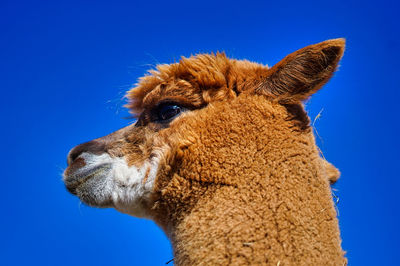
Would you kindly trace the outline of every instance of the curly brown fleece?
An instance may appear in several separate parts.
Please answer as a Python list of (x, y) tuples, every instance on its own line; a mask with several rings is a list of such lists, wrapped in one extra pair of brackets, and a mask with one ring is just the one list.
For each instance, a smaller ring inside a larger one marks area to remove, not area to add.
[(158, 132), (158, 139), (164, 143), (168, 143), (171, 149), (154, 189), (157, 193), (151, 208), (154, 220), (163, 228), (172, 240), (176, 265), (342, 265), (346, 263), (342, 249), (336, 214), (331, 195), (329, 180), (335, 182), (340, 174), (331, 164), (320, 158), (309, 122), (301, 102), (314, 93), (332, 76), (344, 51), (344, 39), (334, 39), (304, 48), (288, 56), (272, 68), (249, 62), (229, 59), (223, 54), (199, 55), (189, 58), (183, 58), (179, 63), (159, 66), (158, 70), (141, 79), (137, 87), (129, 92), (130, 102), (129, 106), (135, 114), (140, 114), (143, 125), (147, 125), (146, 115), (158, 102), (166, 100), (188, 105), (195, 110), (166, 129)]

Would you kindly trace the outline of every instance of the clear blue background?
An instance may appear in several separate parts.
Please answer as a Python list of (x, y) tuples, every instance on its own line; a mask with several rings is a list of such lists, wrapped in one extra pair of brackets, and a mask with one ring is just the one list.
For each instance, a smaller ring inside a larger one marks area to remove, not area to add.
[(314, 124), (322, 140), (318, 140), (326, 157), (342, 171), (342, 177), (335, 187), (340, 200), (338, 204), (343, 244), (351, 265), (394, 265), (399, 263), (399, 202), (398, 198), (399, 178), (399, 57), (400, 41), (398, 12), (399, 8), (394, 1), (328, 1), (324, 2), (290, 1), (244, 1), (240, 3), (212, 1), (179, 2), (161, 1), (0, 1), (0, 17), (1, 159), (1, 174), (0, 265), (162, 265), (173, 257), (168, 240), (161, 230), (150, 221), (130, 217), (109, 209), (103, 210), (86, 207), (64, 189), (60, 174), (66, 166), (66, 153), (76, 144), (105, 135), (129, 123), (122, 96), (146, 70), (159, 63), (171, 63), (182, 55), (189, 56), (198, 52), (224, 51), (231, 57), (242, 58), (273, 65), (289, 53), (310, 44), (337, 37), (347, 37), (347, 49), (339, 70), (329, 84), (306, 104), (312, 119), (323, 109), (322, 117)]

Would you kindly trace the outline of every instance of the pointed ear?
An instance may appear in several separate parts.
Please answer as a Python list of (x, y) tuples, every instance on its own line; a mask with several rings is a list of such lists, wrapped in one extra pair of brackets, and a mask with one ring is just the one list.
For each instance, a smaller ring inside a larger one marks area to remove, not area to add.
[(343, 54), (345, 46), (345, 39), (332, 39), (316, 44), (308, 46), (293, 53), (287, 56), (281, 61), (265, 72), (259, 85), (256, 90), (257, 93), (263, 94), (282, 101), (287, 102), (301, 101), (306, 99), (318, 90), (330, 79), (337, 67), (339, 61)]

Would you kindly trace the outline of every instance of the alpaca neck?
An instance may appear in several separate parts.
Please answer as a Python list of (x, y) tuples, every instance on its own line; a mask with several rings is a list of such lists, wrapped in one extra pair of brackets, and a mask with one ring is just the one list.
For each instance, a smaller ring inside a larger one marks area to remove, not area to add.
[(345, 261), (341, 247), (338, 225), (328, 182), (323, 173), (322, 167), (312, 167), (302, 171), (301, 175), (292, 172), (290, 160), (283, 163), (291, 170), (277, 172), (271, 171), (267, 177), (254, 178), (253, 182), (237, 186), (223, 185), (209, 186), (190, 210), (175, 220), (170, 231), (175, 254), (174, 262), (178, 265), (213, 265), (230, 264), (235, 265), (258, 264), (283, 265), (343, 265)]
[[(202, 127), (197, 126), (199, 133), (193, 135), (188, 142), (182, 143), (176, 151), (175, 165), (165, 169), (163, 176), (169, 176), (159, 182), (160, 197), (153, 209), (156, 214), (155, 220), (163, 227), (171, 239), (177, 265), (231, 265), (250, 264), (287, 265), (343, 265), (346, 261), (342, 250), (339, 229), (326, 170), (323, 161), (319, 156), (311, 128), (302, 128), (309, 120), (301, 106), (296, 108), (274, 104), (265, 104), (265, 99), (245, 95), (230, 103), (229, 113), (220, 105), (214, 105), (213, 114)], [(253, 121), (253, 123), (239, 123), (242, 121)]]

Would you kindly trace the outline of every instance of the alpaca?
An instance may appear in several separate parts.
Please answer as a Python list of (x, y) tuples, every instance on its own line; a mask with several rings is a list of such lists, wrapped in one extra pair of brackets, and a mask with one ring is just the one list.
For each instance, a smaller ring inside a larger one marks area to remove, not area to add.
[(202, 54), (182, 59), (177, 63), (159, 66), (140, 79), (136, 87), (128, 92), (128, 107), (137, 119), (135, 123), (108, 135), (77, 146), (70, 151), (64, 181), (68, 190), (90, 206), (111, 207), (130, 215), (152, 219), (163, 229), (172, 242), (175, 265), (343, 265), (347, 263), (343, 250), (330, 186), (339, 176), (338, 170), (319, 155), (310, 123), (302, 102), (322, 87), (332, 76), (344, 51), (345, 39), (334, 39), (305, 47), (289, 55), (271, 68), (251, 61), (228, 59), (224, 53)]

